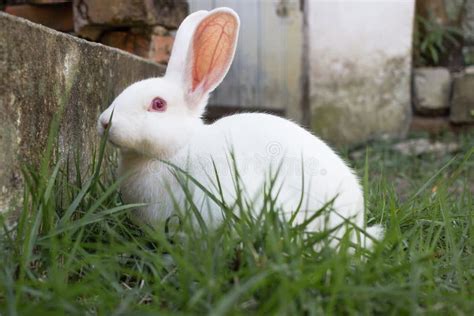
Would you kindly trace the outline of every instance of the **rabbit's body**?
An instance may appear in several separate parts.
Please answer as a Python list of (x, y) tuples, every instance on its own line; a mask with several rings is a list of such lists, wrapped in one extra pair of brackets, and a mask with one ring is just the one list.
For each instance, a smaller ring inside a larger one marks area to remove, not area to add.
[[(272, 175), (276, 177), (273, 193), (276, 198), (276, 206), (282, 210), (287, 220), (301, 206), (295, 221), (299, 224), (334, 198), (333, 208), (339, 213), (329, 217), (328, 227), (334, 227), (347, 219), (363, 228), (363, 196), (357, 178), (341, 159), (322, 141), (296, 124), (284, 119), (266, 114), (239, 114), (224, 118), (210, 125), (197, 125), (193, 135), (182, 148), (166, 160), (185, 171), (218, 197), (220, 193), (216, 186), (215, 165), (226, 203), (231, 203), (236, 200), (235, 172), (234, 163), (239, 174), (244, 195), (255, 204), (253, 210), (258, 211), (263, 203), (263, 187)], [(127, 203), (138, 203), (147, 202), (149, 205), (137, 211), (136, 218), (140, 221), (148, 223), (162, 223), (176, 211), (173, 199), (184, 202), (185, 198), (174, 175), (170, 172), (173, 168), (156, 158), (145, 158), (141, 155), (125, 154), (122, 160), (121, 170), (132, 174), (122, 186), (123, 197)], [(205, 220), (215, 226), (222, 220), (222, 211), (219, 206), (211, 201), (203, 191), (191, 184), (195, 204), (199, 207)], [(322, 228), (324, 215), (310, 224), (309, 229), (314, 230)], [(235, 153), (232, 159), (230, 152)]]
[[(235, 12), (224, 7), (210, 11), (198, 11), (185, 18), (178, 31), (165, 77), (143, 80), (130, 86), (122, 92), (99, 118), (98, 126), (100, 134), (109, 129), (109, 140), (120, 148), (121, 153), (120, 174), (127, 177), (120, 190), (127, 203), (148, 203), (135, 211), (134, 216), (140, 223), (155, 224), (163, 222), (183, 206), (186, 200), (185, 191), (175, 175), (176, 167), (181, 168), (215, 195), (221, 196), (217, 185), (216, 170), (222, 187), (225, 202), (231, 206), (237, 197), (236, 180), (236, 170), (239, 175), (244, 198), (253, 203), (252, 212), (258, 212), (264, 200), (264, 185), (268, 185), (270, 178), (277, 177), (271, 194), (276, 200), (276, 206), (287, 221), (298, 208), (296, 222), (300, 223), (326, 204), (332, 202), (332, 209), (326, 222), (319, 218), (306, 228), (312, 232), (324, 228), (333, 228), (347, 219), (358, 226), (363, 228), (364, 216), (363, 194), (357, 178), (344, 161), (321, 140), (291, 121), (267, 114), (240, 114), (227, 117), (209, 125), (202, 124), (201, 116), (205, 109), (209, 95), (223, 79), (229, 68), (234, 55), (240, 22)], [(209, 226), (217, 226), (222, 219), (222, 210), (197, 185), (191, 184), (192, 200)], [(339, 237), (346, 231), (343, 227), (334, 234)], [(374, 228), (371, 232), (378, 235), (380, 228)]]

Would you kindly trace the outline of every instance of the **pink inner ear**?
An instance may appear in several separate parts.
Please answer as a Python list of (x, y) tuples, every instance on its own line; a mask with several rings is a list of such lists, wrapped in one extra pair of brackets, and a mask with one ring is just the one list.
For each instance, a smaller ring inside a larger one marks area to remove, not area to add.
[(194, 92), (198, 86), (202, 85), (204, 91), (207, 91), (219, 83), (223, 78), (232, 60), (238, 23), (235, 17), (231, 14), (223, 12), (219, 12), (209, 16), (202, 21), (196, 30), (194, 35), (193, 48), (192, 91)]

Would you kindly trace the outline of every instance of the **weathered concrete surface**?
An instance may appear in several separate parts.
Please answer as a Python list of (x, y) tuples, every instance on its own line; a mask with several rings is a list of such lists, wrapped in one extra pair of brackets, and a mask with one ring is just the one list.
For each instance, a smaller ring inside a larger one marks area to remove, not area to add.
[(161, 74), (162, 67), (129, 54), (97, 44), (87, 42), (0, 12), (0, 177), (0, 211), (4, 211), (14, 206), (22, 190), (20, 165), (25, 162), (34, 164), (42, 154), (53, 114), (57, 112), (63, 102), (66, 110), (61, 121), (60, 148), (65, 155), (77, 150), (86, 160), (100, 139), (96, 134), (96, 121), (100, 111), (107, 107), (118, 93), (132, 82)]
[(384, 136), (401, 137), (408, 131), (411, 115), (411, 72), (412, 38), (414, 15), (414, 0), (394, 1), (354, 1), (335, 0), (331, 1), (309, 1), (310, 67), (310, 99), (312, 128), (324, 138), (335, 144), (353, 144), (363, 142), (369, 139)]
[(447, 68), (437, 67), (424, 67), (414, 69), (413, 92), (414, 101), (413, 101), (415, 108), (418, 113), (429, 114), (441, 114), (446, 112), (449, 110), (449, 106), (451, 90), (451, 74)]

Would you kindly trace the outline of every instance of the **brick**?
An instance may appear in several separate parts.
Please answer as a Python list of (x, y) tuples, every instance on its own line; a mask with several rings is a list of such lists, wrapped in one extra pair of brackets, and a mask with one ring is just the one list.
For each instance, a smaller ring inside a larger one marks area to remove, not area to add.
[[(181, 0), (173, 1), (175, 0), (74, 0), (74, 20), (75, 30), (78, 35), (95, 40), (104, 29), (111, 29), (119, 27), (153, 26), (160, 25), (170, 29), (176, 29), (188, 13), (188, 6), (187, 1)], [(99, 30), (94, 32), (91, 29)]]
[(64, 32), (70, 32), (74, 30), (72, 3), (59, 3), (61, 4), (47, 5), (34, 5), (26, 4), (5, 6), (5, 12), (15, 16), (21, 17), (36, 23)]
[(174, 37), (165, 29), (161, 27), (157, 27), (150, 31), (137, 29), (131, 29), (127, 31), (106, 31), (102, 36), (99, 41), (103, 44), (114, 47), (151, 60), (161, 64), (167, 64), (171, 53)]
[(149, 52), (148, 58), (158, 63), (163, 64), (167, 64), (169, 60), (174, 40), (174, 37), (170, 35), (152, 35), (150, 51)]
[(117, 48), (139, 56), (144, 57), (148, 57), (150, 49), (151, 41), (150, 36), (142, 34), (124, 31), (113, 31), (109, 32), (105, 32), (101, 38), (100, 41), (102, 44)]

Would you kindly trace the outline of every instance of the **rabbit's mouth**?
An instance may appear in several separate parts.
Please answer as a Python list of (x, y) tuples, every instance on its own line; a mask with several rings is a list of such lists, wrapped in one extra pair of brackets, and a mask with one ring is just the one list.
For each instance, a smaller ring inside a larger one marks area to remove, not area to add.
[(112, 139), (113, 138), (108, 137), (107, 141), (111, 143), (114, 147), (116, 147), (120, 149), (122, 147), (117, 143)]
[(99, 131), (98, 132), (100, 137), (106, 137), (107, 142), (111, 143), (114, 146), (119, 148), (121, 147), (118, 143), (114, 141), (113, 137), (111, 136), (110, 129), (108, 133), (106, 133), (106, 131), (103, 127), (99, 127)]

